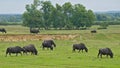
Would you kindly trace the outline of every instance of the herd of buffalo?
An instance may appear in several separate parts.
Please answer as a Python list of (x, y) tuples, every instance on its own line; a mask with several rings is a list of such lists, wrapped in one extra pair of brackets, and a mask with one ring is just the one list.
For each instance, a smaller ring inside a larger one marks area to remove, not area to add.
[[(34, 44), (30, 44), (28, 45), (27, 45), (23, 47), (18, 46), (12, 47), (8, 47), (6, 50), (6, 57), (8, 53), (10, 55), (12, 54), (10, 53), (16, 54), (17, 57), (18, 53), (22, 55), (22, 51), (24, 55), (25, 54), (31, 53), (31, 55), (37, 55), (38, 53), (38, 52)], [(106, 55), (107, 57), (110, 56), (110, 58), (113, 58), (113, 53), (111, 49), (109, 48), (102, 48), (104, 49), (99, 49), (98, 56), (99, 58), (99, 55), (102, 59), (102, 55)], [(56, 45), (53, 40), (44, 40), (42, 43), (42, 47), (43, 51), (45, 47), (46, 48), (52, 50), (53, 50), (53, 46), (56, 47)], [(86, 53), (87, 51), (88, 53), (88, 49), (84, 43), (79, 43), (81, 44), (73, 44), (73, 48), (72, 46), (73, 50), (73, 53), (76, 49), (77, 50), (80, 52), (82, 49), (82, 53), (84, 49)]]
[[(34, 55), (37, 55), (38, 53), (38, 52), (34, 44), (30, 44), (28, 45), (27, 45), (23, 47), (18, 46), (12, 47), (8, 47), (6, 50), (6, 57), (8, 53), (10, 55), (12, 54), (10, 53), (15, 53), (17, 57), (18, 53), (20, 53), (22, 55), (21, 51), (22, 52), (24, 53), (22, 54), (26, 54), (30, 53)], [(100, 48), (97, 56), (99, 57), (99, 55), (102, 59), (102, 55), (106, 55), (107, 57), (110, 56), (110, 58), (113, 58), (113, 53), (111, 49), (109, 48), (102, 48), (101, 50)], [(48, 48), (46, 49), (50, 48), (50, 50), (53, 50), (53, 46), (56, 47), (56, 45), (53, 40), (44, 40), (42, 43), (42, 48), (44, 51), (44, 48)], [(88, 53), (88, 48), (86, 47), (84, 43), (79, 43), (81, 44), (73, 44), (73, 48), (72, 46), (73, 50), (74, 53), (75, 50), (79, 50), (79, 53), (82, 49), (82, 53), (84, 49), (86, 53), (87, 51)], [(30, 28), (30, 33), (39, 33), (39, 29)], [(4, 28), (0, 28), (0, 32), (4, 33), (8, 33), (7, 32)], [(96, 33), (97, 31), (96, 30), (92, 30), (91, 33)]]
[[(30, 28), (30, 33), (33, 33), (38, 34), (40, 32), (38, 28)], [(8, 33), (7, 32), (5, 28), (0, 28), (0, 32), (4, 33)]]
[[(33, 33), (38, 34), (40, 32), (38, 28), (30, 28), (30, 33)], [(0, 28), (0, 32), (4, 33), (8, 33), (7, 32), (5, 28)], [(91, 30), (91, 33), (97, 33), (97, 31), (95, 30)]]

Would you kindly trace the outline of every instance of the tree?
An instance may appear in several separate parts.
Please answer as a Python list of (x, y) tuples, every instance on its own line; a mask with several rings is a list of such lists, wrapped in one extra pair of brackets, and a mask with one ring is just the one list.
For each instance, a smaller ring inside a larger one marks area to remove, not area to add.
[(44, 23), (44, 27), (45, 29), (49, 29), (51, 27), (51, 23), (50, 16), (52, 12), (52, 11), (54, 8), (50, 1), (44, 1), (46, 2), (42, 2), (41, 6), (42, 6), (41, 10), (43, 14)]
[[(73, 10), (72, 5), (70, 2), (66, 2), (66, 3), (62, 5), (63, 11), (62, 10), (64, 17), (64, 21), (63, 21), (65, 24), (65, 26), (64, 26), (66, 29), (72, 29), (73, 25), (72, 21), (71, 23), (72, 14)], [(72, 28), (70, 28), (70, 27), (71, 27)]]
[(47, 29), (55, 28), (56, 29), (80, 29), (82, 27), (90, 27), (94, 20), (94, 15), (92, 11), (93, 10), (86, 10), (84, 6), (80, 4), (77, 4), (73, 5), (69, 2), (67, 2), (61, 6), (58, 4), (56, 4), (55, 8), (51, 3), (50, 1), (44, 1), (34, 0), (33, 4), (29, 5), (26, 5), (26, 12), (24, 12), (23, 17), (23, 23), (25, 26), (32, 27), (37, 27)]
[(95, 18), (95, 16), (93, 12), (91, 11), (93, 10), (88, 10), (87, 17), (86, 22), (87, 20), (86, 25), (86, 27), (91, 27), (93, 25)]
[(26, 10), (28, 11), (24, 12), (23, 17), (23, 25), (26, 26), (33, 28), (37, 28), (35, 27), (39, 28), (42, 27), (43, 23), (42, 15), (41, 10), (40, 12), (37, 8), (39, 5), (39, 0), (34, 0), (34, 3), (30, 5), (26, 5)]
[(52, 11), (50, 17), (52, 22), (53, 28), (58, 29), (62, 29), (63, 28), (65, 24), (64, 25), (63, 20), (62, 7), (60, 5), (56, 4), (56, 6)]
[(79, 29), (80, 27), (84, 27), (86, 22), (86, 10), (84, 6), (80, 4), (75, 4), (73, 8), (74, 8), (72, 20), (73, 24), (75, 27), (75, 29)]
[(105, 29), (110, 25), (106, 22), (101, 22), (100, 24), (100, 28), (98, 29)]

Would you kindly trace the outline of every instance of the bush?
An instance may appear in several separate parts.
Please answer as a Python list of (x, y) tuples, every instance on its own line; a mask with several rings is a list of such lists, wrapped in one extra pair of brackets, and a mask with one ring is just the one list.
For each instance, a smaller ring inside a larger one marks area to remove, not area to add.
[(96, 28), (99, 29), (107, 29), (107, 27), (98, 27), (100, 28)]

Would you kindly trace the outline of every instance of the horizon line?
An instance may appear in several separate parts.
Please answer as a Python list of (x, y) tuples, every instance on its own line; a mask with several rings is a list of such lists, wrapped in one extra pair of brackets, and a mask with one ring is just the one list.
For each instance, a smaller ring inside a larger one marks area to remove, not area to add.
[[(99, 10), (97, 11), (93, 11), (94, 13), (97, 12), (120, 12), (120, 10), (106, 10), (102, 11), (104, 10), (100, 11)], [(0, 13), (1, 14), (23, 14), (25, 12), (21, 13)]]

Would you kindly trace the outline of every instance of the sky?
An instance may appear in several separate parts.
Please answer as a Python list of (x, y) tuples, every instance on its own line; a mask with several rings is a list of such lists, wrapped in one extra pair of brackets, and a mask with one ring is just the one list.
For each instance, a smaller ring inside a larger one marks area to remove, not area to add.
[[(75, 4), (81, 4), (85, 6), (87, 10), (90, 9), (94, 11), (94, 12), (103, 11), (120, 11), (120, 0), (49, 0), (53, 5), (57, 3), (61, 5), (62, 5), (66, 2), (72, 2), (70, 3), (74, 5)], [(29, 4), (33, 3), (33, 0), (0, 0), (0, 14), (20, 14), (24, 13), (25, 9), (25, 5), (28, 4)], [(47, 0), (42, 0), (45, 1)]]

